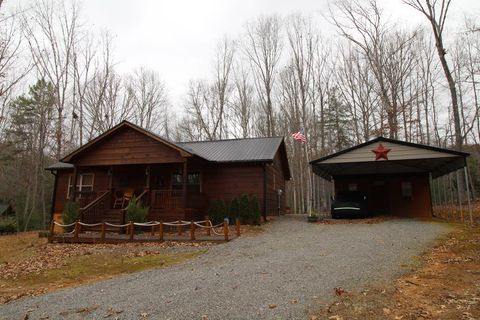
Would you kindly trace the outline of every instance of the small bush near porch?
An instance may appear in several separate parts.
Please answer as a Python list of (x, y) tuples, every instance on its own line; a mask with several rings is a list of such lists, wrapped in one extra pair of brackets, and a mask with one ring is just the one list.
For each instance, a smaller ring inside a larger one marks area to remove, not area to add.
[(260, 224), (261, 217), (260, 206), (258, 199), (255, 195), (242, 194), (242, 195), (236, 197), (228, 203), (222, 200), (212, 200), (209, 206), (208, 215), (213, 224), (217, 224), (222, 222), (227, 217), (232, 225), (238, 217), (242, 224), (256, 225)]

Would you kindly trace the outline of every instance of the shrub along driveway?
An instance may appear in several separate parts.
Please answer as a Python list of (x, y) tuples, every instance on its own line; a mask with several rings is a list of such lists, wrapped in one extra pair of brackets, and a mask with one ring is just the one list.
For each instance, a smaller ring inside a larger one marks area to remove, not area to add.
[(77, 288), (69, 289), (38, 297), (16, 301), (0, 307), (0, 319), (22, 319), (28, 311), (31, 320), (46, 317), (50, 319), (67, 318), (103, 318), (134, 319), (147, 317), (158, 319), (303, 319), (320, 303), (331, 298), (337, 286), (350, 290), (371, 281), (385, 281), (408, 270), (408, 265), (415, 262), (414, 256), (419, 254), (437, 237), (451, 230), (446, 224), (408, 220), (391, 220), (373, 224), (341, 224), (335, 225), (309, 224), (302, 218), (288, 216), (280, 218), (266, 226), (266, 231), (254, 237), (244, 237), (210, 248), (209, 252), (194, 260), (174, 267), (141, 272)]

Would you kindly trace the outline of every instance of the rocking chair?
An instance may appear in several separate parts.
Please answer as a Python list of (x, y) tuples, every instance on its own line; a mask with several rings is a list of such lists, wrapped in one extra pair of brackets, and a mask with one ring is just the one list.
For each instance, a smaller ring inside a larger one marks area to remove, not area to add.
[(115, 199), (113, 206), (113, 208), (117, 208), (117, 207), (122, 209), (125, 208), (126, 204), (128, 205), (128, 204), (133, 197), (134, 193), (135, 192), (131, 189), (127, 189), (122, 195), (123, 196), (117, 196)]

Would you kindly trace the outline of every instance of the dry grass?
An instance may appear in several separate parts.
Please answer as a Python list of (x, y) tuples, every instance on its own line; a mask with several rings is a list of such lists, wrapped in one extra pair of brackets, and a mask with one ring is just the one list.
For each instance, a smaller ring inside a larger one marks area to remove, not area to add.
[(4, 236), (0, 236), (0, 252), (2, 253), (0, 256), (0, 264), (18, 261), (20, 259), (24, 259), (34, 255), (36, 248), (43, 244), (46, 244), (47, 242), (46, 238), (39, 238), (37, 233), (33, 232), (29, 232), (27, 233), (20, 233), (13, 235)]
[[(460, 207), (456, 205), (452, 205), (436, 206), (434, 208), (434, 214), (438, 217), (448, 221), (457, 222), (461, 222), (470, 223), (470, 214), (466, 203), (460, 211)], [(471, 204), (472, 218), (474, 225), (479, 226), (480, 224), (480, 201), (473, 201)]]
[[(170, 242), (158, 243), (132, 243), (115, 245), (99, 244), (47, 244), (46, 238), (40, 238), (34, 233), (20, 233), (20, 234), (0, 237), (0, 250), (2, 254), (0, 260), (0, 304), (26, 296), (31, 296), (53, 291), (60, 288), (77, 286), (113, 277), (119, 275), (154, 268), (170, 266), (196, 257), (205, 252), (207, 247), (213, 244), (204, 242), (200, 243), (193, 242), (179, 243)], [(178, 247), (183, 250), (174, 250)], [(185, 250), (183, 247), (192, 247)]]
[(467, 320), (480, 319), (480, 229), (459, 227), (458, 231), (439, 241), (438, 245), (426, 252), (423, 256), (412, 259), (412, 263), (406, 267), (411, 268), (411, 272), (390, 284), (377, 284), (357, 292), (332, 292), (332, 296), (336, 296), (310, 319), (333, 319), (337, 320), (356, 319), (393, 319), (398, 320), (423, 319), (463, 319)]

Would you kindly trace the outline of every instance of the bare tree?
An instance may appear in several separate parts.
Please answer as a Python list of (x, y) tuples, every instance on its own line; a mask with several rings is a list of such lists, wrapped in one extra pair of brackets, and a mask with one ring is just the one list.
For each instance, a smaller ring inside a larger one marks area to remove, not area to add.
[(447, 80), (450, 93), (452, 111), (454, 123), (455, 145), (458, 150), (461, 150), (463, 145), (463, 140), (462, 129), (460, 121), (460, 112), (459, 108), (456, 84), (446, 58), (447, 51), (444, 45), (443, 34), (446, 22), (448, 11), (452, 0), (424, 0), (404, 0), (405, 3), (423, 14), (427, 19), (431, 25), (438, 56), (442, 66), (446, 80)]
[(79, 8), (77, 3), (72, 3), (70, 7), (62, 1), (40, 0), (33, 9), (25, 12), (23, 19), (24, 34), (27, 41), (38, 74), (47, 81), (53, 84), (56, 94), (55, 108), (56, 112), (55, 156), (58, 160), (64, 151), (65, 131), (65, 120), (67, 111), (69, 108), (69, 99), (70, 90), (73, 79), (71, 70), (74, 60), (74, 51), (80, 37)]
[(164, 117), (168, 112), (168, 100), (166, 87), (164, 82), (160, 78), (157, 72), (142, 67), (142, 68), (135, 70), (133, 74), (127, 77), (126, 88), (133, 111), (132, 120), (141, 127), (161, 133), (164, 122)]
[(275, 126), (275, 110), (272, 97), (277, 69), (282, 50), (281, 33), (281, 22), (279, 16), (271, 16), (267, 17), (261, 16), (256, 21), (246, 24), (246, 34), (242, 48), (252, 66), (255, 86), (257, 90), (260, 105), (265, 121), (266, 128), (262, 129), (264, 135), (271, 136), (276, 135)]
[(250, 81), (250, 74), (243, 64), (237, 64), (234, 70), (234, 96), (232, 99), (232, 121), (235, 129), (231, 130), (233, 135), (236, 137), (248, 138), (252, 133), (252, 124), (253, 110), (255, 102), (254, 93), (254, 88)]
[(383, 22), (382, 11), (375, 0), (370, 0), (366, 3), (357, 0), (353, 1), (341, 1), (337, 3), (337, 9), (339, 14), (332, 12), (331, 17), (334, 24), (342, 35), (357, 46), (369, 64), (377, 83), (376, 87), (383, 106), (383, 114), (380, 118), (380, 131), (388, 131), (389, 138), (398, 138), (399, 126), (398, 117), (402, 112), (403, 107), (400, 95), (402, 92), (400, 87), (412, 68), (411, 59), (404, 60), (410, 56), (410, 51), (415, 34), (403, 33), (398, 31), (390, 32), (389, 27)]
[(3, 133), (8, 123), (8, 106), (14, 89), (29, 71), (31, 70), (32, 66), (29, 59), (26, 59), (22, 51), (22, 38), (17, 36), (21, 31), (21, 27), (18, 23), (18, 15), (15, 13), (5, 16), (2, 12), (0, 15), (0, 133)]
[(206, 80), (190, 81), (185, 108), (189, 115), (187, 120), (188, 126), (181, 126), (188, 135), (211, 140), (220, 139), (228, 137), (227, 121), (229, 116), (233, 116), (234, 112), (230, 112), (231, 98), (233, 87), (231, 83), (231, 75), (235, 48), (234, 43), (226, 38), (224, 38), (217, 47), (214, 65), (213, 81), (210, 83)]

